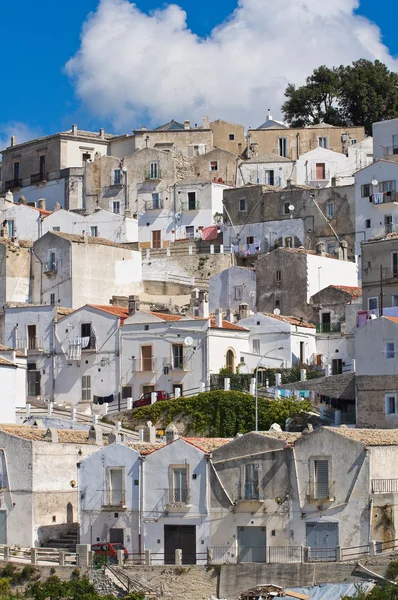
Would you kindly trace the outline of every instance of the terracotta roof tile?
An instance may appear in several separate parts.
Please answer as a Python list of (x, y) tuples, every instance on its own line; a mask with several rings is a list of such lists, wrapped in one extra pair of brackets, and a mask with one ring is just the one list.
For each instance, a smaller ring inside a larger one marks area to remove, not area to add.
[(326, 253), (322, 254), (323, 255), (317, 254), (317, 252), (313, 250), (308, 250), (304, 248), (279, 247), (278, 246), (277, 250), (280, 250), (298, 254), (316, 255), (325, 258), (330, 258), (335, 260), (339, 260), (338, 258), (330, 254)]
[(72, 313), (76, 309), (57, 306), (56, 308), (57, 316), (61, 316), (60, 317), (66, 316)]
[[(33, 441), (51, 442), (45, 437), (47, 429), (24, 425), (14, 425), (0, 424), (0, 432), (6, 433), (17, 437)], [(94, 441), (89, 439), (88, 435), (88, 431), (82, 430), (72, 430), (60, 429), (62, 430), (57, 430), (58, 434), (59, 443), (86, 444), (95, 445)], [(105, 436), (103, 441), (106, 441)]]
[(7, 359), (3, 357), (0, 357), (0, 366), (11, 366), (15, 368), (17, 368), (17, 367), (14, 363)]
[(259, 431), (257, 433), (262, 435), (283, 441), (287, 443), (293, 443), (301, 437), (302, 437), (302, 434), (298, 432), (288, 432), (284, 431), (280, 432), (276, 431)]
[(204, 452), (208, 453), (213, 451), (222, 446), (232, 441), (234, 438), (207, 438), (203, 437), (193, 438), (184, 437), (183, 439), (187, 442), (198, 448)]
[(359, 298), (362, 294), (362, 288), (357, 286), (349, 286), (331, 285), (330, 287), (343, 291), (349, 294), (354, 298)]
[(91, 236), (86, 236), (55, 231), (51, 231), (50, 233), (57, 236), (69, 241), (73, 243), (80, 243), (82, 244), (87, 243), (90, 245), (103, 245), (112, 247), (116, 247), (131, 250), (131, 248), (129, 245), (125, 244), (116, 243), (104, 238)]
[(178, 315), (172, 314), (148, 311), (147, 315), (148, 314), (157, 317), (165, 321), (178, 321), (184, 318), (183, 317), (182, 315)]
[(15, 350), (16, 354), (16, 356), (20, 357), (24, 357), (27, 356), (20, 351), (21, 350), (16, 350), (12, 348), (6, 346), (2, 344), (0, 344), (0, 352), (11, 352)]
[(260, 313), (265, 316), (284, 322), (294, 326), (298, 326), (307, 328), (316, 329), (316, 326), (314, 325), (301, 320), (298, 318), (290, 316), (278, 315), (267, 313)]
[(249, 330), (248, 329), (237, 325), (228, 321), (224, 320), (222, 322), (222, 326), (221, 328), (216, 325), (216, 321), (215, 318), (211, 317), (210, 320), (210, 325), (211, 329), (224, 329), (231, 330), (240, 331), (244, 332)]
[(160, 449), (166, 445), (166, 443), (162, 442), (155, 443), (141, 442), (129, 442), (127, 445), (138, 452), (142, 455), (146, 455), (150, 454), (155, 451)]
[(367, 446), (398, 446), (398, 429), (361, 429), (345, 427), (342, 427), (327, 427), (326, 429), (343, 436), (366, 445)]
[(121, 320), (122, 325), (124, 321), (124, 320), (128, 318), (129, 314), (128, 309), (122, 307), (110, 305), (101, 305), (90, 304), (86, 305), (88, 306), (101, 311), (106, 312), (115, 316), (119, 317)]

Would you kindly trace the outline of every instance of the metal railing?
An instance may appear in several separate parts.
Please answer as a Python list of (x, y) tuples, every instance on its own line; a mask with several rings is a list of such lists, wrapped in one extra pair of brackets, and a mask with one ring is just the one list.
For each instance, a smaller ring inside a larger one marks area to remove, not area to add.
[(31, 177), (31, 184), (33, 184), (47, 181), (47, 173), (45, 172), (39, 172), (41, 173), (32, 174)]
[(89, 335), (89, 340), (88, 345), (87, 345), (83, 348), (82, 346), (82, 351), (89, 350), (95, 350), (96, 348), (96, 337), (95, 335), (91, 335), (90, 337)]
[(162, 374), (167, 375), (169, 371), (176, 370), (188, 371), (192, 370), (192, 362), (191, 358), (183, 357), (162, 358), (149, 357), (147, 358), (134, 358), (132, 362), (132, 372), (155, 372), (162, 371)]
[(370, 545), (368, 544), (355, 547), (351, 547), (341, 548), (341, 560), (353, 560), (358, 558), (362, 556), (366, 556), (370, 554)]
[(125, 494), (124, 490), (113, 490), (109, 489), (105, 491), (106, 504), (105, 502), (104, 507), (116, 507), (123, 508), (126, 503)]
[(372, 479), (371, 482), (372, 493), (398, 493), (398, 479)]
[(56, 260), (52, 261), (50, 261), (44, 265), (44, 273), (47, 274), (53, 274), (57, 273), (58, 269), (58, 261)]
[(341, 322), (336, 322), (338, 323), (320, 323), (316, 324), (316, 332), (319, 333), (334, 333), (341, 332)]
[(196, 201), (182, 201), (181, 203), (181, 207), (182, 211), (196, 211), (200, 209), (200, 204), (198, 200), (194, 200)]
[(168, 490), (167, 489), (168, 504), (172, 506), (188, 505), (191, 500), (190, 488), (172, 488)]
[(306, 562), (306, 553), (307, 549), (301, 546), (296, 547), (292, 546), (270, 546), (268, 549), (268, 563), (299, 563)]
[(6, 183), (5, 184), (5, 191), (11, 190), (11, 189), (19, 187), (22, 187), (22, 179), (20, 178), (15, 178), (4, 182)]
[(162, 177), (162, 172), (160, 168), (156, 168), (158, 169), (150, 170), (146, 171), (145, 174), (145, 180), (160, 180)]
[(32, 337), (22, 338), (17, 339), (16, 343), (17, 349), (38, 350), (42, 350), (43, 348), (43, 339), (36, 336)]
[(160, 210), (164, 208), (163, 200), (159, 199), (158, 200), (154, 200), (146, 201), (144, 206), (146, 211)]
[(320, 176), (317, 172), (315, 168), (309, 173), (308, 180), (313, 182), (318, 181), (328, 181), (330, 178), (330, 172), (327, 168), (322, 175), (324, 176)]

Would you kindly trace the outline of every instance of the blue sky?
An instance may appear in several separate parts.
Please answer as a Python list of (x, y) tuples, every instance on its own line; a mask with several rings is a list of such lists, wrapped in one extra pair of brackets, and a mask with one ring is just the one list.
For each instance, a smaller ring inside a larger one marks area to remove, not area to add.
[[(65, 71), (65, 64), (79, 50), (81, 30), (88, 14), (97, 8), (98, 0), (70, 0), (66, 3), (44, 0), (34, 4), (31, 0), (21, 0), (17, 2), (4, 2), (2, 8), (2, 39), (3, 53), (2, 70), (3, 92), (0, 97), (0, 138), (9, 133), (9, 123), (17, 122), (25, 125), (28, 129), (44, 134), (68, 128), (76, 121), (80, 128), (98, 128), (104, 125), (108, 129), (124, 129), (123, 115), (115, 113), (115, 108), (111, 102), (109, 110), (105, 109), (103, 113), (85, 101), (84, 94), (77, 95), (76, 88)], [(230, 0), (178, 0), (178, 5), (186, 11), (188, 28), (200, 36), (206, 37), (215, 26), (223, 22), (237, 6), (237, 2)], [(384, 43), (394, 57), (398, 55), (398, 37), (395, 32), (398, 13), (397, 0), (362, 0), (358, 13), (369, 18), (381, 28)], [(139, 99), (138, 108), (134, 107), (134, 113), (126, 114), (126, 122), (131, 123), (131, 127), (139, 126), (141, 117), (145, 112), (145, 97)], [(155, 0), (139, 0), (135, 3), (141, 11), (148, 12), (166, 5)], [(171, 104), (164, 114), (177, 109), (178, 104)], [(186, 117), (185, 113), (173, 115), (178, 119)], [(222, 97), (214, 105), (222, 108)], [(163, 112), (157, 120), (162, 120)], [(349, 3), (353, 0), (341, 0)]]

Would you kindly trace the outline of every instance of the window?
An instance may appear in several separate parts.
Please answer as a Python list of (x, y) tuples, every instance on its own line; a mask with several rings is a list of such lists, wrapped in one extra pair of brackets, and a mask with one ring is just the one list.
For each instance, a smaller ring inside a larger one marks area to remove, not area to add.
[(392, 294), (392, 307), (397, 307), (398, 305), (398, 294)]
[(239, 285), (234, 287), (234, 299), (237, 300), (242, 300), (243, 296), (243, 286), (241, 285)]
[(92, 328), (92, 324), (90, 323), (82, 323), (81, 326), (81, 336), (82, 338), (86, 338), (85, 342), (87, 343), (81, 347), (84, 350), (92, 349), (95, 349), (96, 343), (95, 336)]
[(314, 460), (314, 499), (324, 499), (329, 497), (329, 464), (328, 460), (321, 459), (323, 460)]
[(247, 245), (255, 243), (254, 242), (254, 236), (247, 236), (246, 239), (246, 243)]
[(328, 148), (328, 138), (326, 137), (320, 137), (318, 138), (319, 144), (319, 146), (326, 149)]
[(365, 228), (371, 228), (371, 219), (366, 219), (365, 222)]
[(386, 359), (394, 359), (395, 357), (395, 343), (393, 342), (387, 342), (386, 344), (386, 348), (385, 352), (386, 356)]
[(326, 167), (325, 163), (316, 163), (316, 174), (315, 179), (318, 180), (325, 180), (326, 178)]
[(334, 215), (334, 204), (333, 202), (329, 202), (327, 206), (327, 214), (329, 218), (332, 218)]
[(114, 201), (113, 204), (113, 213), (118, 214), (120, 214), (120, 202), (118, 201)]
[(125, 503), (124, 492), (124, 468), (114, 468), (110, 467), (108, 471), (108, 506), (121, 506)]
[(384, 217), (385, 233), (388, 234), (393, 232), (393, 222), (392, 215), (385, 215)]
[(265, 173), (265, 184), (270, 185), (274, 185), (274, 170), (266, 170)]
[(194, 239), (194, 226), (186, 226), (185, 229), (185, 237), (188, 239)]
[(394, 278), (398, 277), (398, 252), (393, 252), (392, 255), (392, 270), (393, 276)]
[(188, 477), (188, 469), (184, 466), (179, 467), (172, 467), (172, 487), (170, 501), (172, 504), (175, 503), (187, 504), (189, 500)]
[(86, 375), (82, 376), (82, 401), (91, 401), (91, 376), (89, 375)]
[(281, 270), (276, 270), (275, 275), (275, 281), (278, 283), (282, 282), (282, 274)]
[(380, 182), (379, 185), (379, 192), (383, 192), (388, 194), (390, 192), (395, 191), (396, 187), (396, 183), (395, 180), (391, 180), (389, 181)]
[(365, 185), (361, 185), (361, 198), (370, 197), (372, 193), (371, 190), (371, 184), (363, 184)]
[(182, 369), (184, 365), (183, 352), (183, 345), (181, 344), (173, 344), (172, 347), (172, 368), (175, 369)]
[(51, 293), (50, 296), (50, 303), (51, 305), (55, 305), (55, 293)]
[(327, 253), (331, 255), (333, 255), (336, 249), (336, 244), (334, 243), (328, 243), (327, 246)]
[(153, 369), (153, 365), (152, 348), (151, 344), (147, 346), (141, 346), (141, 355), (142, 371), (152, 371)]
[(350, 141), (350, 145), (355, 145), (357, 143), (357, 139), (355, 138), (351, 138)]
[(209, 165), (210, 167), (210, 171), (218, 171), (218, 161), (210, 161)]
[(245, 464), (245, 475), (244, 498), (246, 500), (260, 500), (260, 485), (259, 476), (260, 466), (258, 462), (253, 464)]
[(154, 192), (153, 194), (152, 192), (152, 208), (155, 209), (159, 209), (160, 207), (160, 201), (159, 194), (158, 192)]
[(27, 368), (27, 378), (28, 392), (28, 396), (40, 396), (41, 390), (41, 376), (40, 371), (36, 369), (36, 363), (28, 363)]
[(229, 370), (233, 372), (235, 372), (235, 357), (234, 352), (230, 349), (229, 349), (226, 354), (226, 368)]
[(229, 141), (234, 141), (235, 139), (235, 134), (231, 133), (229, 135)]
[(253, 339), (253, 353), (256, 354), (260, 354), (260, 339)]
[(15, 235), (15, 221), (13, 220), (8, 220), (7, 223), (7, 227), (8, 237), (14, 237)]
[(122, 389), (122, 399), (132, 398), (132, 386), (123, 386)]
[(20, 175), (20, 163), (21, 162), (17, 161), (13, 163), (13, 178), (15, 179), (19, 179)]
[(122, 178), (121, 171), (120, 169), (115, 169), (113, 172), (113, 184), (116, 185), (121, 185)]
[(292, 237), (286, 237), (284, 241), (285, 243), (285, 247), (291, 248), (293, 244), (293, 242)]
[(290, 211), (289, 206), (290, 208), (290, 202), (284, 202), (283, 207), (283, 214), (286, 215), (290, 215)]
[(187, 197), (188, 195), (188, 210), (195, 210), (197, 209), (196, 198), (196, 192), (190, 191), (192, 192), (188, 192)]
[(385, 395), (385, 411), (386, 415), (393, 415), (397, 414), (397, 395), (396, 393), (392, 394), (391, 393)]
[(151, 162), (150, 165), (150, 179), (157, 179), (159, 174), (158, 162)]
[(287, 157), (287, 138), (283, 137), (279, 138), (278, 139), (278, 152), (279, 156)]
[(48, 267), (48, 271), (52, 272), (56, 272), (57, 270), (56, 255), (55, 251), (50, 251), (49, 254)]
[(53, 226), (53, 231), (58, 232), (60, 231), (60, 227), (58, 226), (54, 227)]
[(91, 161), (91, 154), (88, 152), (86, 152), (82, 154), (82, 166), (85, 167), (87, 162), (90, 161)]
[(46, 156), (44, 155), (40, 155), (39, 158), (39, 170), (40, 174), (44, 174), (46, 170)]
[(241, 198), (240, 200), (239, 198), (239, 211), (241, 212), (245, 212), (246, 210), (246, 200), (245, 198)]
[(96, 226), (91, 226), (90, 229), (90, 233), (91, 237), (98, 237), (98, 227)]
[(370, 297), (372, 298), (368, 298), (368, 310), (372, 311), (373, 310), (377, 310), (378, 308), (378, 298), (376, 297)]

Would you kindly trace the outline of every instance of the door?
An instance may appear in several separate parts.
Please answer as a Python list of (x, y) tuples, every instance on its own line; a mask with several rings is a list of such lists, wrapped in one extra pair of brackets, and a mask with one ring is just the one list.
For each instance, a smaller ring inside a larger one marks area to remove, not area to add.
[(300, 341), (300, 363), (305, 363), (305, 343), (302, 341)]
[(28, 349), (33, 350), (31, 349), (36, 349), (36, 325), (28, 325), (27, 329), (28, 333)]
[(321, 314), (321, 325), (322, 323), (321, 333), (326, 333), (330, 332), (331, 326), (331, 314), (330, 312), (326, 312)]
[(325, 171), (326, 171), (325, 167), (325, 163), (316, 163), (316, 180), (324, 180), (325, 178)]
[(309, 561), (325, 561), (336, 560), (336, 547), (338, 544), (338, 523), (306, 523), (306, 544), (309, 550)]
[(7, 512), (3, 510), (1, 511), (0, 512), (0, 544), (6, 544), (7, 542), (6, 528), (7, 516)]
[(119, 543), (123, 545), (124, 545), (124, 529), (120, 528), (111, 528), (109, 531), (109, 542), (112, 543)]
[(332, 375), (342, 374), (342, 367), (343, 369), (342, 359), (332, 359)]
[(266, 527), (238, 527), (238, 561), (241, 563), (253, 562), (258, 563), (266, 563)]
[(160, 249), (161, 247), (161, 231), (159, 230), (153, 230), (152, 233), (152, 248), (155, 249)]
[(152, 353), (152, 346), (142, 346), (141, 348), (142, 370), (143, 371), (152, 371), (153, 364)]
[(165, 542), (164, 551), (164, 560), (165, 564), (175, 564), (175, 549), (182, 549), (182, 564), (196, 564), (196, 526), (186, 525), (164, 525), (164, 538)]
[(385, 215), (384, 220), (385, 230), (385, 234), (388, 234), (393, 232), (393, 224), (392, 215)]
[(195, 210), (197, 209), (196, 202), (196, 192), (188, 192), (188, 210)]

